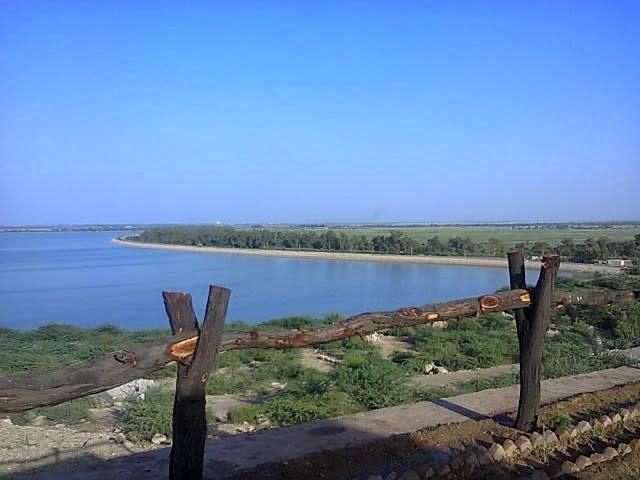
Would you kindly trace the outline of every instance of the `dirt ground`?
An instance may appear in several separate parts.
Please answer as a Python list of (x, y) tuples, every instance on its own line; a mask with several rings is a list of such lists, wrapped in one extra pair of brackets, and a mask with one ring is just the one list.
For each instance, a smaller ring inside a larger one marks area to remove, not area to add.
[[(357, 448), (352, 448), (271, 465), (237, 476), (235, 480), (248, 480), (258, 478), (271, 479), (340, 480), (367, 479), (374, 474), (384, 478), (391, 472), (396, 472), (400, 475), (408, 469), (426, 462), (436, 466), (455, 454), (475, 444), (487, 447), (494, 442), (501, 442), (508, 438), (515, 440), (521, 433), (512, 427), (513, 415), (479, 421), (470, 421), (458, 424), (445, 425), (396, 437)], [(615, 445), (638, 437), (640, 430), (623, 429), (604, 436), (591, 436), (585, 444), (563, 450), (551, 452), (544, 450), (529, 455), (523, 460), (493, 464), (465, 477), (459, 472), (442, 478), (496, 479), (527, 478), (537, 469), (552, 469), (566, 460), (581, 454), (588, 455), (594, 451), (601, 451), (606, 445)], [(573, 422), (590, 419), (636, 402), (640, 399), (640, 382), (621, 387), (584, 395), (546, 406), (541, 411), (540, 417), (542, 421), (555, 412), (565, 412), (571, 415)], [(625, 479), (640, 478), (640, 451), (635, 451), (630, 455), (588, 468), (572, 478), (591, 479)]]

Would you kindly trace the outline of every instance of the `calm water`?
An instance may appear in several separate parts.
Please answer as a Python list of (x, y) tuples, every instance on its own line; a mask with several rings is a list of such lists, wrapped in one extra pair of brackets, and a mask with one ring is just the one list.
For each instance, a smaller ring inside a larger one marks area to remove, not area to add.
[(295, 259), (179, 252), (133, 248), (114, 244), (110, 240), (124, 233), (114, 232), (71, 232), (67, 233), (0, 233), (0, 326), (14, 328), (30, 328), (53, 322), (92, 326), (109, 323), (128, 328), (162, 328), (168, 326), (161, 295), (162, 290), (187, 291), (193, 295), (197, 314), (201, 316), (204, 310), (209, 283), (221, 285), (232, 289), (228, 319), (254, 322), (291, 314), (320, 316), (331, 311), (348, 315), (365, 311), (385, 310), (482, 294), (508, 284), (507, 268), (463, 267)]

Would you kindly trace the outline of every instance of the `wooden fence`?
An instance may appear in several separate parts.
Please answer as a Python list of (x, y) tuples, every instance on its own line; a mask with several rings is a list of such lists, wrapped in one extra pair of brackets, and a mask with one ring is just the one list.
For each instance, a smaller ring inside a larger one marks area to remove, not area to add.
[(216, 355), (225, 351), (244, 348), (294, 348), (336, 341), (354, 336), (362, 336), (376, 331), (481, 315), (487, 312), (514, 310), (519, 343), (520, 365), (520, 395), (516, 423), (516, 428), (529, 431), (535, 427), (540, 399), (540, 369), (543, 343), (552, 309), (570, 304), (601, 305), (640, 299), (640, 291), (606, 291), (575, 294), (553, 291), (560, 262), (558, 255), (545, 255), (536, 287), (528, 290), (525, 280), (524, 258), (520, 250), (511, 250), (508, 255), (511, 290), (442, 303), (382, 312), (362, 313), (323, 327), (289, 331), (258, 331), (223, 334), (223, 328), (231, 290), (211, 285), (203, 323), (199, 327), (189, 293), (163, 292), (165, 307), (173, 333), (172, 337), (127, 348), (81, 364), (49, 371), (21, 374), (0, 378), (0, 413), (22, 411), (41, 406), (52, 405), (110, 389), (162, 369), (172, 362), (178, 362), (177, 380), (173, 414), (173, 438), (169, 471), (171, 480), (202, 479), (204, 448), (207, 430), (205, 411), (205, 390)]

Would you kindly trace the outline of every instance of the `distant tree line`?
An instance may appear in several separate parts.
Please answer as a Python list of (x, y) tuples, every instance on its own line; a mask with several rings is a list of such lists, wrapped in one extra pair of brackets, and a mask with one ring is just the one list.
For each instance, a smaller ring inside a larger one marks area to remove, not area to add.
[(541, 241), (520, 243), (513, 245), (505, 245), (500, 239), (494, 238), (481, 242), (474, 242), (468, 237), (456, 236), (445, 241), (435, 236), (423, 242), (418, 241), (397, 230), (390, 230), (389, 234), (370, 237), (331, 230), (289, 230), (267, 229), (243, 229), (227, 227), (175, 227), (150, 229), (131, 239), (142, 242), (173, 244), (195, 246), (240, 248), (251, 249), (277, 249), (288, 250), (398, 254), (413, 255), (468, 256), (480, 256), (503, 257), (509, 248), (516, 247), (521, 248), (526, 256), (542, 255), (546, 252), (559, 253), (563, 259), (582, 263), (586, 263), (613, 258), (640, 258), (640, 233), (632, 240), (613, 241), (607, 238), (589, 239), (582, 243), (575, 243), (569, 238), (556, 245)]

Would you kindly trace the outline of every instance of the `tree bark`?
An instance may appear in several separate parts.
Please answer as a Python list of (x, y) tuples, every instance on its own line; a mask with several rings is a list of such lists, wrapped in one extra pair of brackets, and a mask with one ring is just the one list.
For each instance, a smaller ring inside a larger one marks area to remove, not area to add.
[[(211, 286), (204, 320), (190, 365), (180, 365), (178, 373), (173, 413), (173, 440), (170, 458), (169, 476), (171, 480), (202, 480), (204, 451), (207, 429), (205, 408), (206, 384), (219, 347), (230, 294), (229, 290), (221, 287)], [(188, 330), (197, 334), (197, 320), (188, 294), (172, 293), (164, 293), (165, 304), (172, 328), (175, 331)]]
[[(520, 350), (520, 395), (515, 427), (521, 430), (528, 431), (533, 430), (537, 423), (537, 416), (540, 399), (540, 377), (542, 353), (544, 338), (548, 327), (553, 297), (553, 291), (561, 258), (557, 255), (544, 255), (539, 279), (532, 295), (532, 299), (530, 308), (515, 310), (516, 320)], [(512, 287), (519, 287), (525, 283), (524, 261), (521, 252), (510, 251), (508, 256), (509, 262), (509, 270)]]

